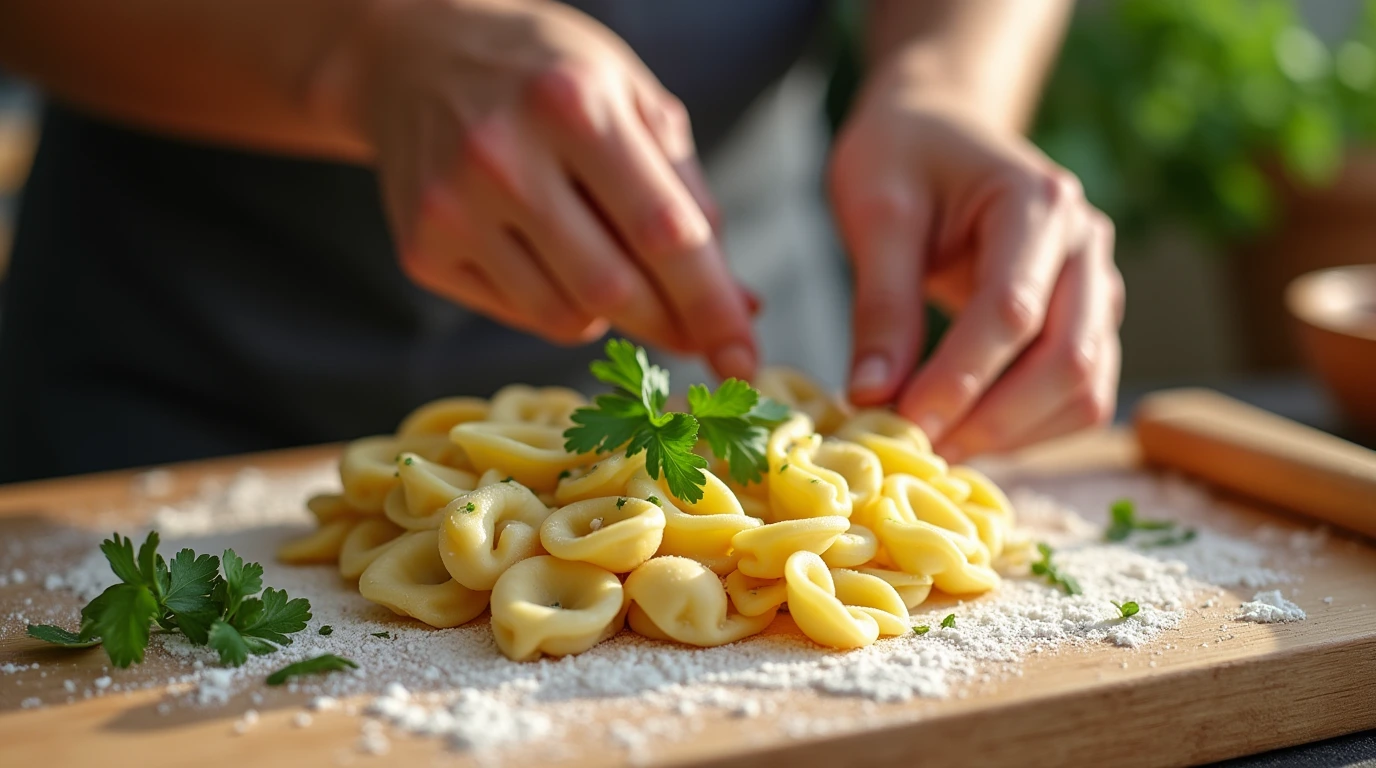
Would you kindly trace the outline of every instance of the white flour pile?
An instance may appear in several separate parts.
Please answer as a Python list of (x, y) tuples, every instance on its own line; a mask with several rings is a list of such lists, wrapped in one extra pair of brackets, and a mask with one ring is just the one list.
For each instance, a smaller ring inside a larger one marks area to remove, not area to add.
[[(579, 656), (523, 664), (509, 661), (497, 651), (485, 619), (451, 630), (435, 630), (395, 616), (363, 599), (329, 567), (289, 567), (274, 562), (274, 549), (310, 524), (302, 503), (307, 495), (336, 486), (333, 464), (282, 479), (247, 470), (227, 485), (205, 488), (194, 500), (156, 510), (155, 521), (167, 556), (182, 546), (216, 554), (227, 548), (265, 565), (264, 583), (310, 599), (314, 618), (291, 646), (235, 669), (219, 669), (213, 652), (190, 646), (178, 635), (155, 635), (149, 656), (180, 659), (181, 675), (154, 679), (138, 669), (111, 671), (103, 686), (68, 685), (65, 700), (173, 683), (160, 709), (222, 705), (245, 692), (254, 705), (263, 700), (262, 680), (270, 672), (292, 661), (331, 651), (360, 663), (358, 671), (302, 679), (287, 690), (309, 694), (313, 710), (356, 707), (342, 702), (364, 696), (359, 751), (386, 753), (392, 731), (436, 736), (457, 747), (483, 752), (518, 741), (557, 745), (561, 733), (593, 734), (637, 756), (666, 738), (690, 739), (705, 712), (748, 718), (775, 711), (782, 691), (801, 689), (862, 700), (844, 720), (820, 721), (780, 715), (785, 733), (814, 735), (853, 725), (868, 703), (969, 695), (978, 684), (1021, 674), (1022, 659), (1076, 645), (1105, 644), (1138, 649), (1178, 626), (1187, 611), (1212, 606), (1220, 588), (1286, 584), (1292, 578), (1267, 561), (1268, 547), (1204, 527), (1211, 503), (1205, 495), (1184, 484), (1126, 474), (1098, 481), (1017, 489), (1013, 495), (1023, 533), (1056, 548), (1055, 562), (1082, 585), (1085, 594), (1071, 597), (1017, 569), (996, 593), (969, 602), (934, 601), (914, 614), (912, 624), (931, 626), (930, 633), (886, 639), (858, 652), (826, 651), (795, 635), (767, 635), (725, 647), (701, 650), (650, 641), (626, 633)], [(1199, 529), (1198, 537), (1184, 545), (1149, 550), (1100, 542), (1110, 500), (1133, 497), (1140, 517), (1172, 519)], [(88, 599), (114, 579), (92, 536), (86, 556), (74, 567), (43, 572), (33, 563), (27, 577)], [(1303, 618), (1303, 612), (1273, 590), (1244, 605), (1240, 620), (1288, 621)], [(3, 618), (4, 634), (14, 635), (25, 620), (77, 625), (74, 609), (58, 615), (33, 609)], [(599, 726), (589, 712), (619, 703), (638, 715)], [(1293, 554), (1312, 553), (1324, 540), (1306, 533), (1278, 542)], [(1137, 601), (1141, 613), (1124, 620), (1111, 601)], [(250, 733), (258, 716), (251, 709), (235, 728)], [(957, 616), (953, 629), (938, 626), (949, 612)], [(302, 712), (295, 723), (306, 728), (312, 719)]]
[(1236, 619), (1256, 623), (1284, 623), (1303, 620), (1307, 616), (1299, 606), (1283, 597), (1278, 589), (1256, 593), (1252, 601), (1244, 602)]

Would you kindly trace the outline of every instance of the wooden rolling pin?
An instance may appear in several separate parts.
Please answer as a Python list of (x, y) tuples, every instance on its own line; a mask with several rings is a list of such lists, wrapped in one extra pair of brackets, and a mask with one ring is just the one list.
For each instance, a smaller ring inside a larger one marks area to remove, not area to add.
[(1304, 514), (1376, 538), (1376, 452), (1205, 389), (1175, 389), (1148, 395), (1134, 412), (1134, 426), (1145, 462), (1178, 470), (1229, 490)]

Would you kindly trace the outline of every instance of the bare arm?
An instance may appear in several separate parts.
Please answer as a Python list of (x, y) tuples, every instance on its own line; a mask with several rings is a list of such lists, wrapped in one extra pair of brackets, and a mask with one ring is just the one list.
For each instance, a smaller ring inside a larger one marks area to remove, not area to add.
[(355, 159), (369, 154), (364, 140), (321, 103), (319, 91), (340, 42), (354, 29), (370, 0), (126, 0), (8, 0), (0, 5), (0, 65), (32, 80), (61, 99), (116, 119), (159, 131), (263, 149)]
[(959, 97), (998, 126), (1024, 130), (1032, 116), (1040, 87), (1060, 43), (1073, 0), (872, 0), (867, 25), (867, 50), (872, 61), (890, 75), (900, 74), (930, 93)]

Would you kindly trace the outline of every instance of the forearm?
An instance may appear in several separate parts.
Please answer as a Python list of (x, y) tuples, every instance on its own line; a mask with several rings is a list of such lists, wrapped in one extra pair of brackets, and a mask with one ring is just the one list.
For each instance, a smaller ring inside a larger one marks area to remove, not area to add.
[(349, 37), (371, 0), (8, 0), (0, 5), (0, 65), (32, 80), (57, 98), (112, 118), (162, 132), (268, 150), (353, 159), (366, 159), (369, 149), (349, 121), (332, 111), (320, 92), (341, 42)]
[(874, 71), (883, 77), (896, 78), (939, 99), (949, 97), (961, 101), (993, 127), (1023, 131), (1032, 117), (1040, 88), (1060, 42), (1074, 0), (870, 0), (867, 27), (867, 51)]

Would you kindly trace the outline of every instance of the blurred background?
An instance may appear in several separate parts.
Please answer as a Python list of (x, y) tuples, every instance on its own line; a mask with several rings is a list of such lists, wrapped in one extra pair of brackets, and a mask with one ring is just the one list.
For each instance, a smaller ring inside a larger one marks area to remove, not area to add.
[[(1079, 175), (1090, 199), (1118, 224), (1118, 260), (1128, 285), (1129, 307), (1124, 329), (1123, 412), (1144, 392), (1164, 385), (1197, 384), (1212, 386), (1302, 421), (1370, 443), (1340, 411), (1303, 349), (1296, 324), (1284, 307), (1285, 286), (1296, 276), (1325, 267), (1376, 262), (1376, 0), (1082, 0), (1032, 133), (1047, 154)], [(0, 280), (4, 274), (16, 207), (37, 138), (38, 97), (21, 83), (0, 74)], [(860, 3), (838, 2), (818, 71), (828, 84), (826, 102), (806, 105), (835, 122), (843, 112), (857, 74), (853, 34)], [(1376, 319), (1376, 297), (1366, 309)], [(1365, 397), (1376, 401), (1376, 383)]]

